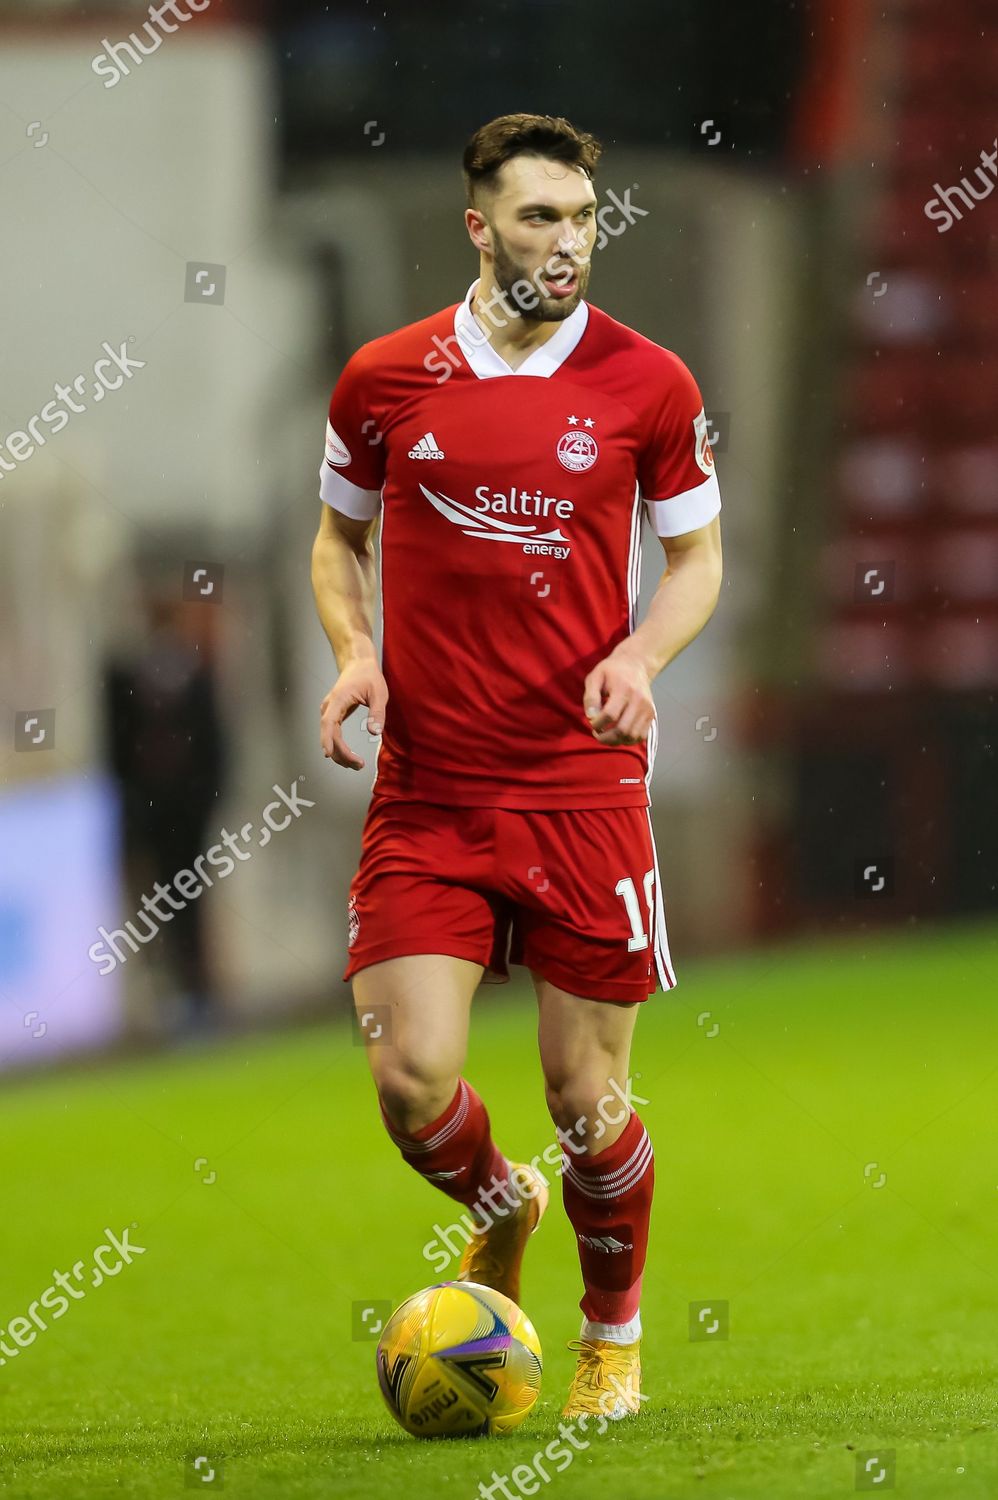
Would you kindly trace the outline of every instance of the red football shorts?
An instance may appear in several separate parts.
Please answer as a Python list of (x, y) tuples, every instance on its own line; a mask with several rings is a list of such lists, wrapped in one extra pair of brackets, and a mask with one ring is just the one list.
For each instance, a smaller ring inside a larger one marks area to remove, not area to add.
[(349, 895), (349, 957), (344, 979), (373, 964), (399, 956), (427, 953), (457, 956), (482, 965), (486, 982), (506, 982), (510, 962), (521, 964), (565, 991), (589, 999), (623, 1003), (643, 1001), (660, 986), (670, 990), (676, 982), (669, 954), (654, 842), (648, 808), (551, 811), (455, 807), (374, 795), (364, 825), (360, 863)]

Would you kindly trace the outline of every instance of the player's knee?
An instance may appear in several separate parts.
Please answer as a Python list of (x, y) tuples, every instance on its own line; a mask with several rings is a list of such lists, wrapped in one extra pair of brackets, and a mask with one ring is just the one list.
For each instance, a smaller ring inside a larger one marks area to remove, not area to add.
[(557, 1129), (586, 1146), (605, 1135), (608, 1123), (603, 1117), (605, 1112), (602, 1106), (606, 1093), (605, 1083), (581, 1077), (568, 1079), (558, 1084), (547, 1082), (546, 1097), (549, 1113)]
[(431, 1075), (415, 1067), (406, 1067), (395, 1062), (374, 1070), (375, 1082), (383, 1108), (392, 1124), (407, 1133), (417, 1130), (437, 1119), (453, 1098), (458, 1079)]

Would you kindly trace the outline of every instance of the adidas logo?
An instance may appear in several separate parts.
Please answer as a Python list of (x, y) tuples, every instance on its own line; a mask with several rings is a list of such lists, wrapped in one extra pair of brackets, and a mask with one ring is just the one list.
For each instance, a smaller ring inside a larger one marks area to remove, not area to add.
[(435, 438), (431, 432), (420, 438), (416, 445), (409, 450), (409, 458), (417, 460), (443, 460), (445, 456), (444, 452), (439, 449)]
[(608, 1253), (618, 1253), (622, 1251), (633, 1249), (633, 1244), (621, 1242), (612, 1235), (600, 1236), (589, 1236), (580, 1233), (578, 1237), (581, 1242), (596, 1250)]

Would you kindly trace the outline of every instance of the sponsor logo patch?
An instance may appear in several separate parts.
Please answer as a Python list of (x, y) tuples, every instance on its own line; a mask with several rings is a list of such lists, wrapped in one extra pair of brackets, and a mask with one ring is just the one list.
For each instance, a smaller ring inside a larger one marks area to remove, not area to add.
[[(464, 535), (482, 540), (518, 545), (525, 554), (566, 558), (570, 555), (570, 540), (555, 522), (569, 518), (575, 509), (572, 501), (514, 490), (508, 494), (490, 491), (487, 486), (479, 486), (475, 492), (479, 505), (474, 508), (419, 484), (421, 493), (437, 512), (462, 531)], [(541, 528), (536, 520), (516, 522), (506, 518), (514, 515), (537, 518), (546, 524)]]
[(709, 442), (707, 417), (704, 408), (693, 420), (695, 443), (695, 455), (697, 464), (705, 474), (709, 475), (714, 472), (714, 461)]
[(328, 462), (332, 465), (338, 467), (344, 467), (352, 463), (351, 454), (327, 419), (326, 432), (325, 455)]

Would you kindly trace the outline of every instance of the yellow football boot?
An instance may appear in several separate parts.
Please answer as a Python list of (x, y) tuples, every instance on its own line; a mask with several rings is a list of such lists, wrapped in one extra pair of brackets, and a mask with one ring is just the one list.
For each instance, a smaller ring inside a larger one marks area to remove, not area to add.
[(578, 1353), (577, 1367), (563, 1415), (567, 1417), (576, 1417), (585, 1414), (616, 1421), (640, 1411), (641, 1393), (640, 1339), (628, 1345), (584, 1338), (569, 1343), (568, 1347)]
[(544, 1178), (531, 1166), (511, 1163), (511, 1172), (515, 1174), (514, 1186), (521, 1190), (520, 1206), (501, 1217), (495, 1216), (489, 1226), (476, 1231), (464, 1251), (456, 1279), (473, 1282), (492, 1288), (519, 1304), (521, 1264), (527, 1240), (538, 1226), (547, 1206), (549, 1194)]

